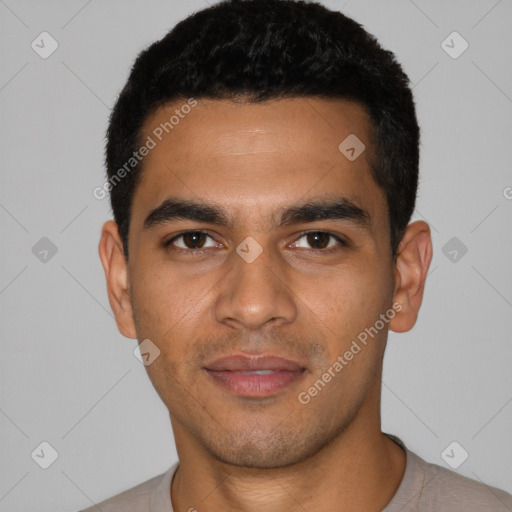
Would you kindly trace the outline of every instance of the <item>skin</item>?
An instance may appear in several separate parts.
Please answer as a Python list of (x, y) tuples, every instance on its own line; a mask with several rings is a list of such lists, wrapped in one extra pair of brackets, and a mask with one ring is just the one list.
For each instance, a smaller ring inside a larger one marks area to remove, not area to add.
[[(432, 251), (429, 225), (419, 220), (408, 225), (395, 262), (390, 250), (390, 231), (385, 194), (371, 176), (369, 163), (373, 155), (370, 120), (362, 107), (351, 101), (302, 98), (251, 104), (199, 99), (196, 107), (145, 157), (143, 177), (135, 192), (129, 234), (129, 261), (125, 259), (116, 223), (109, 221), (104, 224), (98, 249), (106, 277), (109, 298), (120, 332), (128, 338), (151, 339), (162, 352), (146, 369), (153, 384), (169, 411), (180, 463), (170, 489), (174, 511), (284, 511), (323, 510), (380, 511), (397, 491), (405, 469), (405, 452), (380, 431), (380, 403), (382, 363), (389, 328), (399, 333), (413, 328), (420, 307)], [(241, 398), (219, 387), (202, 368), (208, 361), (235, 353), (279, 355), (302, 363), (307, 370), (297, 382), (268, 398)], [(280, 207), (334, 195), (343, 196), (368, 212), (372, 223), (367, 228), (349, 219), (330, 219), (277, 227)], [(225, 209), (234, 219), (231, 227), (181, 219), (144, 229), (144, 218), (169, 196), (213, 203)], [(305, 406), (296, 397), (309, 389), (360, 334), (395, 304), (400, 303), (401, 311)], [(159, 109), (147, 119), (142, 133), (144, 139), (185, 102), (175, 102)], [(349, 161), (337, 147), (352, 132), (367, 148), (355, 161)], [(250, 235), (263, 248), (260, 257), (248, 264), (235, 250)], [(165, 249), (162, 243), (188, 230), (206, 230), (209, 235), (198, 241), (181, 238)], [(345, 247), (329, 237), (316, 241), (303, 232), (322, 231), (342, 237), (349, 243)], [(322, 252), (327, 244), (334, 252)], [(192, 253), (203, 246), (204, 253)]]

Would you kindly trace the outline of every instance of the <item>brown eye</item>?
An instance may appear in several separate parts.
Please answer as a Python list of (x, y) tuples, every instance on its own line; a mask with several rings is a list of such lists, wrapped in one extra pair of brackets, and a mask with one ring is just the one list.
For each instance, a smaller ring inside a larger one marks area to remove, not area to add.
[[(317, 250), (334, 250), (338, 247), (348, 245), (341, 238), (329, 232), (317, 231), (311, 231), (301, 235), (301, 237), (294, 244), (295, 247)], [(303, 239), (306, 241), (307, 246), (299, 245), (299, 241)]]
[(315, 248), (322, 249), (326, 248), (329, 242), (330, 237), (327, 233), (319, 232), (314, 233), (309, 233), (306, 235), (308, 243)]
[(215, 243), (209, 246), (205, 246), (205, 242), (209, 238), (213, 240), (211, 236), (206, 233), (202, 231), (189, 231), (180, 234), (174, 237), (165, 243), (166, 248), (167, 247), (172, 245), (180, 249), (187, 250), (200, 250), (209, 247), (214, 247)]

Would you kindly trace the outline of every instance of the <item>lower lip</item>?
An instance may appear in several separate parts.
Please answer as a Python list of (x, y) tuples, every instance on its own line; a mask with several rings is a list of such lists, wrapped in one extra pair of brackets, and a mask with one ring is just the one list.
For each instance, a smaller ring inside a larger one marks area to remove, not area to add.
[(254, 373), (249, 374), (235, 371), (220, 371), (206, 370), (209, 375), (219, 384), (230, 391), (240, 396), (257, 397), (264, 397), (275, 393), (289, 386), (300, 377), (305, 372), (302, 370), (293, 371), (285, 370), (281, 370), (262, 375)]

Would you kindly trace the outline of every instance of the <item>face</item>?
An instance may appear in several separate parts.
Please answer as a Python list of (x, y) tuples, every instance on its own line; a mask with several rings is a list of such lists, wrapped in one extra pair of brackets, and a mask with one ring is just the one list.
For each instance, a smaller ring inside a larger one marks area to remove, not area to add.
[[(218, 460), (240, 466), (269, 468), (295, 464), (320, 450), (359, 417), (374, 425), (379, 416), (376, 395), (392, 305), (397, 297), (396, 269), (390, 251), (390, 231), (385, 194), (372, 179), (369, 166), (372, 156), (369, 119), (363, 107), (348, 101), (307, 98), (248, 104), (201, 99), (160, 141), (153, 131), (170, 119), (181, 104), (168, 105), (155, 112), (144, 124), (143, 141), (149, 136), (157, 143), (145, 158), (143, 175), (134, 195), (129, 237), (129, 260), (126, 264), (118, 251), (115, 266), (126, 265), (126, 291), (117, 293), (123, 309), (113, 305), (119, 328), (125, 335), (151, 341), (161, 353), (147, 368), (151, 381), (170, 412), (177, 444), (192, 444)], [(353, 133), (366, 147), (355, 160), (351, 151), (343, 153), (338, 146)], [(218, 361), (226, 356), (241, 356), (227, 361)]]

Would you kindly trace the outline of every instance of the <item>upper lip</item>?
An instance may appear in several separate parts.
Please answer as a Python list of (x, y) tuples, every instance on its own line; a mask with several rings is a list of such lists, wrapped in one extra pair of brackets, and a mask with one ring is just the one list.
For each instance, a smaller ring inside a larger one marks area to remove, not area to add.
[(272, 370), (277, 371), (281, 370), (292, 371), (301, 371), (305, 369), (302, 365), (297, 362), (281, 357), (268, 355), (258, 356), (233, 355), (219, 358), (208, 364), (203, 368), (213, 371), (243, 371)]

